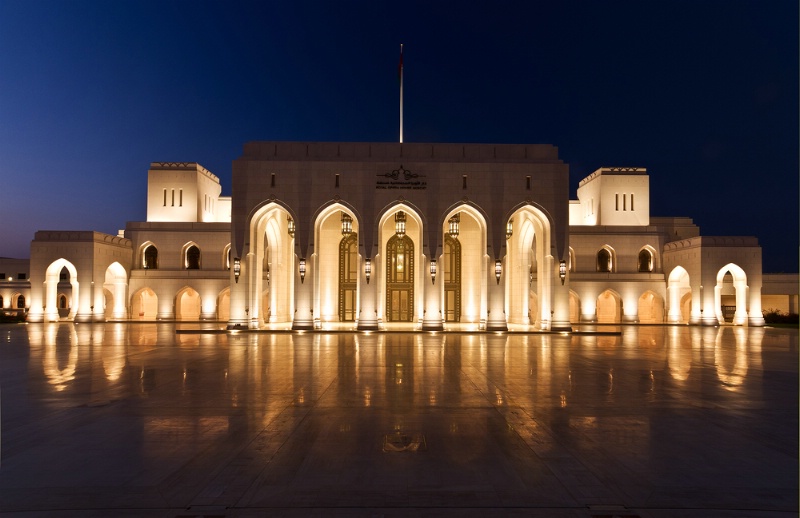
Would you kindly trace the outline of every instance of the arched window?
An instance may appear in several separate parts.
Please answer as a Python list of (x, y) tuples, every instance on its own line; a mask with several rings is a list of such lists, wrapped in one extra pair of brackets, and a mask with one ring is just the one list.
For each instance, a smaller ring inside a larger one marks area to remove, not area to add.
[(609, 250), (603, 248), (598, 252), (597, 257), (597, 270), (600, 272), (612, 272), (612, 256)]
[(185, 256), (185, 265), (186, 269), (200, 269), (200, 249), (195, 245), (191, 245), (186, 249)]
[(639, 252), (638, 259), (638, 272), (653, 272), (653, 259), (652, 254), (648, 249), (643, 249)]
[(153, 245), (148, 245), (145, 249), (143, 255), (143, 265), (142, 265), (144, 269), (158, 269), (158, 252), (157, 248)]
[(23, 295), (19, 295), (17, 299), (17, 309), (25, 309), (25, 298)]
[(67, 300), (66, 296), (62, 294), (62, 295), (59, 296), (59, 303), (58, 307), (61, 309), (66, 309), (67, 307)]

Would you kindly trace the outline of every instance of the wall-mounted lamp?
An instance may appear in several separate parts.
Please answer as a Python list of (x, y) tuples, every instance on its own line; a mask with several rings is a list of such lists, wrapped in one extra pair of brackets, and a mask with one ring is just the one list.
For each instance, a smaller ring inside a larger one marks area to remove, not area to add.
[(304, 280), (306, 272), (306, 263), (305, 258), (301, 258), (299, 262), (299, 272), (301, 281), (301, 285), (304, 281)]
[(511, 238), (513, 234), (513, 218), (511, 218), (507, 223), (505, 236), (507, 240)]
[(405, 235), (406, 219), (406, 214), (402, 211), (400, 211), (395, 214), (395, 221), (396, 233), (399, 237), (403, 237)]
[(352, 217), (348, 214), (342, 211), (341, 220), (341, 231), (343, 236), (349, 236), (352, 232)]
[(291, 216), (287, 216), (288, 233), (293, 239), (295, 235), (295, 223), (292, 217)]
[(565, 260), (561, 260), (559, 264), (559, 275), (561, 282), (563, 286), (565, 281), (567, 268), (566, 262)]
[(233, 267), (235, 282), (238, 283), (239, 278), (241, 274), (241, 263), (240, 258), (236, 257), (233, 262)]
[(498, 286), (499, 284), (502, 272), (502, 263), (500, 260), (496, 260), (495, 265), (495, 275), (497, 282)]
[(432, 280), (432, 284), (435, 284), (435, 279), (437, 271), (437, 263), (436, 259), (432, 259), (430, 263), (430, 271)]
[(457, 213), (449, 219), (448, 224), (448, 233), (453, 240), (459, 236), (460, 213)]
[(371, 275), (371, 262), (370, 258), (365, 260), (364, 270), (367, 284), (369, 284)]

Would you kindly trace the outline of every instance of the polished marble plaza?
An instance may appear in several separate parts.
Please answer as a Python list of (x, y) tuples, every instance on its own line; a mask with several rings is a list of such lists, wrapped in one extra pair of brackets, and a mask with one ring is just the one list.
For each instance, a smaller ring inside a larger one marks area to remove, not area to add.
[(0, 516), (157, 516), (161, 517), (342, 516), (764, 517), (798, 516), (798, 330), (734, 327), (632, 326), (581, 329), (585, 334), (247, 333), (196, 332), (200, 328), (167, 324), (54, 324), (0, 325)]

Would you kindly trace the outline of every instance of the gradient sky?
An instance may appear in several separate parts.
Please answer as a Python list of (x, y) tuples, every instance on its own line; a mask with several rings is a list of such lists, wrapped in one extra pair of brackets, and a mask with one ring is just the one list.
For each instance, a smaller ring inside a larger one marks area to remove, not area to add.
[(232, 161), (240, 155), (243, 143), (254, 140), (391, 141), (398, 140), (398, 51), (404, 42), (405, 142), (551, 143), (559, 147), (560, 158), (569, 163), (573, 200), (578, 181), (600, 166), (645, 166), (650, 174), (651, 216), (691, 216), (704, 235), (755, 235), (763, 248), (764, 272), (798, 272), (798, 3), (794, 1), (557, 1), (549, 2), (355, 1), (315, 2), (0, 0), (0, 256), (26, 257), (36, 229), (95, 230), (114, 234), (128, 222), (145, 220), (147, 169), (151, 161), (195, 161), (220, 176), (224, 195), (230, 195)]

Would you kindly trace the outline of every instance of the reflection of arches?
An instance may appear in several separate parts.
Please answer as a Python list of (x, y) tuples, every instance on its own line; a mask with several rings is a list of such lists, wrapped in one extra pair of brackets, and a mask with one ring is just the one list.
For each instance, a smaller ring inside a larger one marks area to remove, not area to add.
[(580, 299), (574, 291), (570, 290), (569, 295), (569, 319), (571, 323), (580, 323)]
[[(749, 367), (749, 355), (747, 349), (747, 337), (745, 329), (732, 329), (728, 327), (720, 327), (717, 332), (714, 351), (714, 361), (718, 378), (726, 389), (735, 390), (744, 383)], [(723, 339), (723, 334), (734, 333), (734, 341), (729, 338)]]
[[(56, 391), (62, 391), (67, 388), (67, 384), (75, 379), (78, 358), (77, 335), (75, 327), (70, 325), (69, 327), (61, 326), (48, 326), (45, 332), (44, 354), (42, 358), (43, 364), (43, 370), (49, 384), (53, 385)], [(65, 332), (69, 333), (69, 339), (59, 338), (58, 335)], [(64, 348), (68, 348), (65, 355)], [(66, 364), (61, 368), (62, 363)]]
[(131, 318), (141, 320), (154, 320), (157, 318), (158, 304), (158, 298), (154, 291), (149, 287), (145, 287), (136, 292), (132, 297), (131, 306)]
[(184, 248), (184, 269), (200, 269), (200, 265), (201, 255), (199, 247), (194, 243), (188, 243)]
[(147, 243), (143, 245), (142, 260), (142, 269), (158, 269), (158, 251), (155, 245), (151, 243)]
[(622, 304), (620, 296), (612, 290), (607, 289), (598, 296), (597, 303), (597, 323), (619, 323), (622, 312)]
[(445, 234), (444, 241), (443, 267), (444, 279), (444, 313), (446, 322), (460, 322), (461, 313), (461, 245), (458, 239)]
[(192, 287), (185, 287), (179, 291), (175, 298), (175, 316), (177, 320), (199, 320), (201, 312), (201, 302), (200, 295)]
[[(716, 310), (717, 319), (721, 323), (726, 321), (725, 314), (723, 306), (730, 306), (731, 309), (728, 321), (732, 321), (733, 325), (744, 325), (747, 321), (747, 280), (746, 275), (743, 269), (737, 265), (730, 263), (721, 268), (717, 273), (715, 291), (714, 289), (715, 302), (714, 306)], [(726, 279), (730, 279), (729, 284), (726, 284)], [(725, 276), (730, 274), (730, 278)]]
[(616, 264), (613, 251), (610, 247), (606, 246), (597, 251), (597, 271), (602, 272), (613, 272)]
[(649, 290), (642, 294), (638, 301), (638, 318), (640, 323), (647, 323), (651, 324), (663, 322), (664, 308), (664, 304), (663, 299), (653, 291)]
[(217, 320), (222, 321), (228, 321), (230, 317), (230, 288), (228, 287), (221, 291), (217, 299)]
[(386, 246), (386, 308), (387, 322), (412, 322), (414, 317), (414, 242), (406, 235), (401, 236), (396, 234), (389, 239)]
[(341, 239), (339, 246), (338, 304), (338, 311), (339, 321), (344, 322), (350, 322), (355, 321), (356, 313), (358, 274), (358, 235), (354, 232), (352, 232)]

